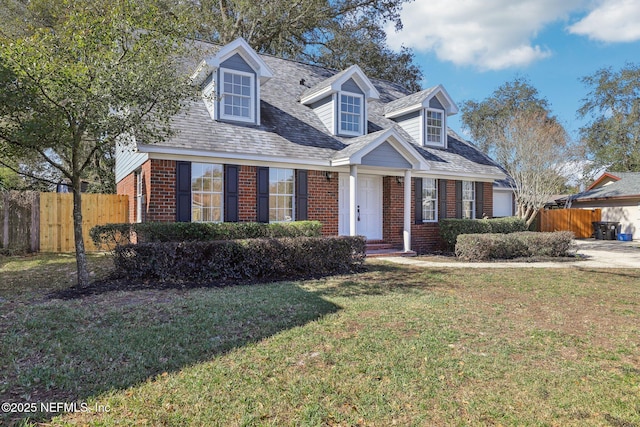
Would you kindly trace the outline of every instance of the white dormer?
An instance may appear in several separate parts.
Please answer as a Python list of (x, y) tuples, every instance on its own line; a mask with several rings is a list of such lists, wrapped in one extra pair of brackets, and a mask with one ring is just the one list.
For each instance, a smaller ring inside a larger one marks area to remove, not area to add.
[(239, 38), (220, 49), (216, 54), (202, 61), (191, 77), (193, 83), (201, 86), (203, 98), (211, 117), (216, 120), (239, 122), (260, 125), (260, 86), (273, 77), (273, 72), (262, 59), (248, 44), (243, 38)]
[(447, 128), (446, 117), (457, 114), (458, 108), (441, 84), (440, 85), (400, 98), (385, 105), (385, 117), (395, 121), (420, 145), (447, 148)]
[(379, 93), (361, 69), (356, 64), (325, 80), (305, 91), (301, 97), (301, 103), (314, 109), (327, 128), (333, 135), (344, 136), (360, 136), (367, 133), (367, 102), (372, 99), (379, 99)]

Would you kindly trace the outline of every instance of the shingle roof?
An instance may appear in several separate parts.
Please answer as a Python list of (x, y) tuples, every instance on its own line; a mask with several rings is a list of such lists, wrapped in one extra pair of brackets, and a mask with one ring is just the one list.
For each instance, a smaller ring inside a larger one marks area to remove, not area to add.
[[(338, 152), (361, 139), (333, 136), (328, 130), (313, 110), (299, 102), (300, 96), (311, 88), (324, 87), (342, 74), (334, 70), (266, 55), (260, 55), (273, 72), (273, 78), (261, 86), (261, 101), (260, 106), (261, 122), (259, 126), (215, 121), (211, 117), (202, 100), (193, 101), (179, 114), (175, 116), (172, 126), (177, 132), (175, 137), (165, 142), (154, 144), (155, 150), (167, 149), (263, 156), (275, 156), (304, 162), (308, 160), (329, 162)], [(411, 95), (405, 88), (392, 82), (376, 79), (369, 79), (380, 94), (379, 99), (370, 100), (367, 104), (369, 133), (393, 127), (423, 155), (432, 170), (454, 174), (459, 173), (487, 176), (503, 175), (497, 164), (452, 131), (448, 131), (448, 149), (424, 147), (413, 141), (411, 137), (393, 121), (384, 117), (385, 104), (407, 98), (420, 97), (420, 93)], [(210, 54), (220, 47), (207, 45), (206, 48)]]
[(421, 103), (433, 93), (439, 86), (435, 86), (416, 93), (411, 94), (387, 103), (384, 108), (384, 113), (387, 114), (407, 108)]
[(611, 198), (640, 196), (640, 172), (611, 172), (609, 173), (621, 179), (606, 185), (600, 186), (570, 197), (573, 200), (583, 200), (592, 199)]

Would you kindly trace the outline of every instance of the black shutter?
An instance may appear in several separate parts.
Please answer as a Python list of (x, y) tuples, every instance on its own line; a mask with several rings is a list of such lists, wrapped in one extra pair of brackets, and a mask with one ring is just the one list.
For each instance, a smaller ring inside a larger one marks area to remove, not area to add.
[(475, 182), (475, 208), (476, 206), (475, 213), (475, 218), (479, 219), (483, 218), (484, 214), (484, 196), (483, 189), (484, 187), (483, 182)]
[(191, 162), (177, 161), (176, 164), (176, 222), (191, 222)]
[(296, 191), (295, 197), (296, 203), (296, 207), (295, 220), (303, 221), (308, 219), (308, 170), (297, 170), (295, 183)]
[(446, 188), (447, 184), (447, 180), (443, 179), (439, 179), (438, 182), (438, 194), (437, 194), (439, 206), (439, 216), (438, 214), (439, 219), (445, 219), (447, 216), (447, 190)]
[(239, 166), (235, 165), (225, 165), (224, 182), (224, 222), (239, 222), (239, 216), (238, 211), (239, 195), (238, 187), (239, 181)]
[(462, 209), (462, 181), (456, 181), (455, 184), (455, 188), (456, 218), (462, 218), (463, 214)]
[(422, 189), (423, 183), (423, 178), (415, 178), (414, 182), (415, 194), (415, 224), (421, 224), (423, 221), (423, 212), (422, 208), (423, 202), (423, 193)]
[(257, 222), (269, 223), (269, 167), (257, 167)]

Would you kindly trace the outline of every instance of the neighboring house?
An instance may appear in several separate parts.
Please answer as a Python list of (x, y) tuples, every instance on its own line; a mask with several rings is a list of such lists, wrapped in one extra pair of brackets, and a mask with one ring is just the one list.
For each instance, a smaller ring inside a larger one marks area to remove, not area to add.
[(222, 47), (207, 45), (208, 53), (191, 77), (202, 90), (202, 99), (192, 104), (174, 119), (172, 127), (179, 132), (173, 139), (160, 143), (138, 142), (116, 149), (116, 178), (118, 193), (130, 196), (130, 221), (277, 221), (318, 220), (322, 222), (324, 235), (362, 235), (371, 240), (382, 240), (406, 251), (426, 252), (440, 246), (438, 219), (493, 217), (493, 182), (505, 176), (493, 161), (447, 128), (447, 118), (459, 110), (441, 85), (416, 93), (409, 93), (402, 86), (386, 81), (368, 78), (356, 64), (340, 72), (325, 68), (258, 54), (242, 38)]
[(605, 172), (585, 191), (569, 198), (568, 207), (589, 209), (594, 208), (600, 208), (602, 212), (602, 221), (620, 222), (620, 233), (631, 234), (633, 239), (640, 239), (640, 172)]

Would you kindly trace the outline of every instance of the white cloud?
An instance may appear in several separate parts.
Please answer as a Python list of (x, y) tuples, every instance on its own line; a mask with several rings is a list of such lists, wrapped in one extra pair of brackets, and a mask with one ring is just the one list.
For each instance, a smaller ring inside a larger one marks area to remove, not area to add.
[(640, 2), (637, 0), (608, 0), (599, 2), (601, 3), (585, 17), (573, 25), (569, 27), (569, 31), (575, 34), (588, 36), (591, 39), (607, 42), (630, 42), (640, 40)]
[(405, 5), (402, 13), (403, 29), (400, 33), (395, 33), (393, 28), (387, 28), (389, 46), (398, 49), (402, 44), (417, 51), (434, 51), (440, 60), (449, 61), (459, 65), (471, 65), (486, 70), (495, 70), (527, 65), (552, 54), (547, 47), (532, 44), (532, 40), (545, 25), (558, 20), (567, 18), (569, 12), (582, 4), (585, 0), (417, 0)]

